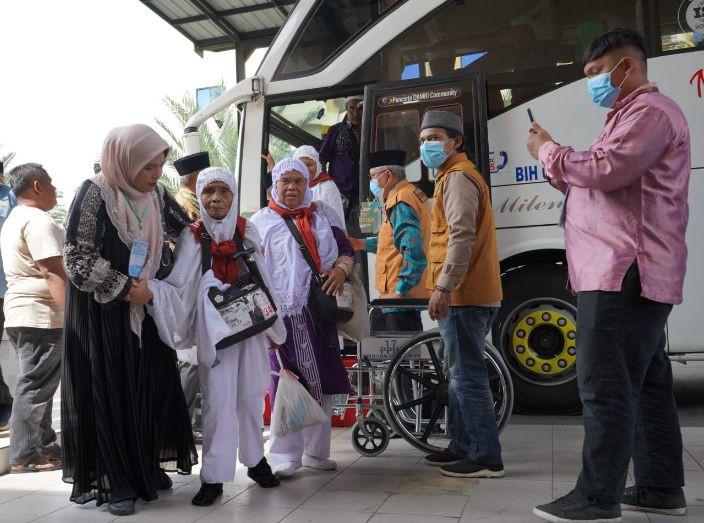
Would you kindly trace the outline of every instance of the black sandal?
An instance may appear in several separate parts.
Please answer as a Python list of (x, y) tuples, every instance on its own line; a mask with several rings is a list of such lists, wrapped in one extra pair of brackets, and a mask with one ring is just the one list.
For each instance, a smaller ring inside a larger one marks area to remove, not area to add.
[(262, 488), (270, 488), (280, 486), (280, 481), (273, 473), (265, 457), (262, 460), (254, 467), (248, 469), (248, 477), (258, 483)]
[(16, 466), (10, 465), (10, 474), (26, 473), (45, 472), (49, 472), (58, 470), (62, 470), (63, 466), (61, 460), (51, 460), (49, 463), (43, 464), (41, 466), (35, 463), (31, 463), (24, 465), (20, 466)]
[(209, 483), (203, 482), (199, 491), (192, 500), (192, 504), (198, 506), (211, 506), (223, 493), (223, 483)]

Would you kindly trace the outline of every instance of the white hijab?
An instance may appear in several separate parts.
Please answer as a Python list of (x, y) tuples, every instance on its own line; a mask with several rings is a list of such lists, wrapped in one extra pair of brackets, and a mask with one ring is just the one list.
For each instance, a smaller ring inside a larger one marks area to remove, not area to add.
[[(239, 214), (239, 208), (237, 184), (232, 173), (225, 169), (220, 167), (209, 167), (200, 172), (196, 185), (196, 193), (200, 209), (200, 215), (207, 232), (217, 243), (232, 240), (237, 223), (237, 218)], [(202, 199), (202, 193), (205, 188), (213, 182), (222, 182), (228, 186), (233, 195), (232, 203), (228, 213), (223, 219), (217, 220), (211, 217), (205, 210)]]
[(308, 158), (314, 161), (316, 165), (316, 172), (313, 178), (314, 181), (322, 172), (322, 167), (319, 158), (319, 153), (313, 146), (307, 145), (300, 146), (294, 153), (293, 156), (294, 159), (299, 159), (303, 157)]
[[(301, 160), (290, 158), (285, 158), (276, 164), (272, 172), (272, 199), (279, 205), (285, 209), (293, 210), (310, 207), (313, 202), (313, 193), (309, 186), (310, 178), (308, 168)], [(283, 203), (278, 192), (278, 181), (284, 173), (289, 171), (295, 171), (301, 174), (306, 179), (306, 191), (302, 203), (294, 209), (291, 209)]]

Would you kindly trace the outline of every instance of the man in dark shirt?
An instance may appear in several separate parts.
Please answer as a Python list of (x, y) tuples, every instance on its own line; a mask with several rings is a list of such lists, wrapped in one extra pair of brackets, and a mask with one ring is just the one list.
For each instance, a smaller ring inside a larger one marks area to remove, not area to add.
[(360, 138), (362, 119), (362, 95), (355, 95), (346, 98), (346, 118), (341, 122), (332, 126), (324, 138), (320, 150), (320, 160), (324, 170), (330, 174), (337, 184), (343, 200), (343, 205), (348, 233), (352, 234), (360, 228), (357, 222), (355, 210), (359, 202), (359, 172)]

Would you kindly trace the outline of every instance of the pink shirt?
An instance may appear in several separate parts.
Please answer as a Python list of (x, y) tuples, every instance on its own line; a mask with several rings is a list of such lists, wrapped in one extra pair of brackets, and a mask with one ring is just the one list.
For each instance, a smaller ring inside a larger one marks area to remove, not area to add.
[(639, 270), (643, 297), (663, 303), (681, 304), (687, 253), (685, 235), (688, 219), (688, 191), (691, 166), (689, 129), (684, 115), (674, 101), (660, 93), (653, 83), (641, 87), (616, 104), (608, 114), (603, 130), (587, 151), (577, 152), (571, 147), (549, 142), (540, 147), (539, 157), (553, 185), (563, 191), (569, 186), (568, 198), (565, 203), (565, 239), (570, 283), (574, 291), (619, 291), (626, 272), (635, 259)]

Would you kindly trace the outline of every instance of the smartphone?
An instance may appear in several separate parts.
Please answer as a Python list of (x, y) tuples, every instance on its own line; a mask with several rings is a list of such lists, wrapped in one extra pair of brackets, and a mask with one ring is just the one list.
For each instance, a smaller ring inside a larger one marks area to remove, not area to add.
[(528, 108), (527, 111), (529, 119), (531, 124), (535, 122), (534, 117), (532, 112), (530, 108)]

